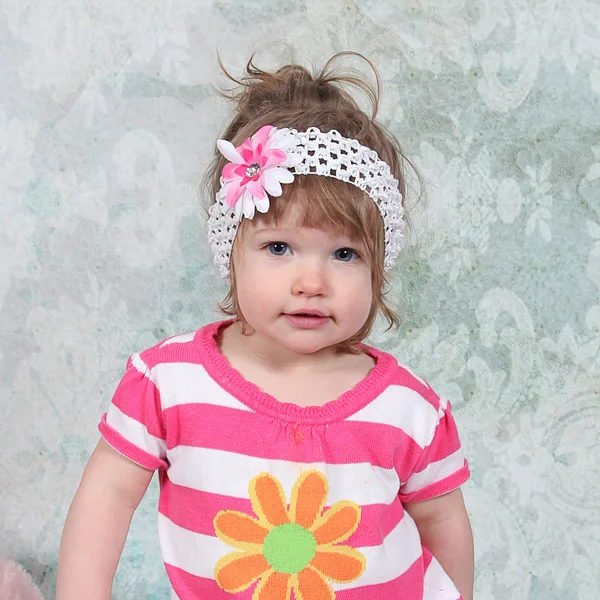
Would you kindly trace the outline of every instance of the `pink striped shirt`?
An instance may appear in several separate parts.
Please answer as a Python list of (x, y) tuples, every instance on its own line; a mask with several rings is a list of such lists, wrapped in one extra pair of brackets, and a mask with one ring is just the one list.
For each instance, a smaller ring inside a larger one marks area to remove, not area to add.
[(173, 597), (182, 600), (207, 599), (298, 600), (456, 600), (461, 596), (433, 556), (421, 544), (417, 528), (401, 503), (430, 499), (453, 490), (466, 481), (469, 473), (448, 403), (388, 353), (365, 347), (377, 363), (370, 373), (351, 390), (327, 405), (303, 407), (278, 401), (241, 377), (219, 352), (215, 338), (223, 322), (209, 325), (193, 333), (173, 337), (132, 357), (99, 428), (105, 440), (124, 456), (148, 469), (160, 470), (159, 535), (162, 555), (173, 589)]

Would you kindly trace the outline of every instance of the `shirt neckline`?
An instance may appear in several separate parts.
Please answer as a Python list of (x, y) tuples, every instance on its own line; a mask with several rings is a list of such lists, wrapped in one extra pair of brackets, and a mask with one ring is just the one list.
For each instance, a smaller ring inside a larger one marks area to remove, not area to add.
[(236, 370), (232, 367), (218, 348), (217, 337), (221, 329), (231, 324), (234, 320), (226, 320), (210, 324), (198, 330), (195, 336), (195, 344), (199, 350), (203, 366), (210, 377), (226, 391), (250, 409), (285, 421), (300, 424), (326, 424), (345, 419), (367, 405), (383, 392), (388, 385), (394, 371), (393, 367), (397, 364), (393, 356), (367, 345), (362, 345), (368, 355), (375, 359), (375, 365), (368, 374), (353, 387), (337, 398), (321, 406), (309, 406), (303, 407), (292, 403), (282, 402), (269, 394), (264, 392), (253, 383), (247, 380)]

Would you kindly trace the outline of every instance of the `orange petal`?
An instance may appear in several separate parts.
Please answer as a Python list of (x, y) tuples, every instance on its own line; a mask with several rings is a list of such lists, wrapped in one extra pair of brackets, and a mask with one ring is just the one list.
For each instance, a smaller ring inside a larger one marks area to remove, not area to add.
[(341, 542), (347, 539), (357, 529), (361, 516), (361, 510), (360, 506), (353, 502), (347, 501), (340, 501), (331, 506), (319, 521), (319, 524), (312, 531), (318, 544), (325, 544)]
[(232, 552), (220, 559), (216, 564), (214, 574), (217, 584), (224, 590), (231, 593), (235, 593), (247, 589), (259, 578), (272, 570), (262, 554), (258, 553)]
[(252, 479), (249, 486), (249, 494), (253, 509), (261, 521), (265, 521), (273, 526), (289, 523), (286, 507), (286, 501), (283, 489), (279, 481), (274, 477), (268, 473), (262, 473)]
[(361, 553), (353, 548), (345, 546), (330, 546), (328, 547), (318, 547), (317, 551), (309, 566), (316, 569), (328, 579), (340, 583), (346, 583), (358, 579), (362, 574), (366, 566), (366, 559)]
[(328, 486), (326, 477), (321, 473), (314, 470), (303, 472), (294, 485), (292, 492), (290, 504), (290, 517), (292, 521), (308, 529), (312, 527), (316, 518), (320, 515), (323, 509), (328, 492)]
[(213, 520), (216, 535), (222, 540), (233, 547), (243, 550), (250, 550), (261, 551), (258, 546), (262, 545), (269, 530), (259, 524), (257, 520), (244, 513), (230, 510), (225, 510), (218, 513)]
[(262, 580), (256, 588), (252, 597), (252, 600), (290, 600), (291, 593), (290, 574), (273, 572), (271, 574), (264, 578)]
[(297, 574), (297, 582), (294, 587), (295, 596), (297, 600), (335, 600), (335, 594), (333, 590), (321, 574), (309, 566)]

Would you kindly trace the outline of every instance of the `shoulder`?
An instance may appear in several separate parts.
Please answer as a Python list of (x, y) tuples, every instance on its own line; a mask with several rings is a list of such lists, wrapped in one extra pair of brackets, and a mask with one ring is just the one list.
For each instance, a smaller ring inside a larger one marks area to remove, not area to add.
[(211, 342), (216, 345), (213, 339), (219, 326), (219, 322), (206, 325), (197, 330), (172, 336), (164, 339), (152, 346), (135, 353), (130, 357), (129, 362), (138, 369), (153, 370), (158, 366), (167, 364), (176, 365), (193, 364), (202, 365), (206, 360), (206, 355)]
[(386, 352), (373, 348), (369, 348), (369, 351), (380, 361), (385, 365), (386, 392), (391, 396), (397, 397), (398, 399), (407, 398), (412, 398), (424, 402), (430, 406), (436, 411), (445, 407), (446, 401), (439, 396), (425, 378), (418, 374), (408, 366), (399, 361), (396, 357)]
[(385, 383), (377, 397), (354, 417), (395, 427), (411, 437), (421, 448), (429, 442), (440, 420), (444, 415), (447, 404), (446, 400), (440, 397), (426, 380), (391, 355), (375, 349), (374, 354), (386, 363), (386, 372)]

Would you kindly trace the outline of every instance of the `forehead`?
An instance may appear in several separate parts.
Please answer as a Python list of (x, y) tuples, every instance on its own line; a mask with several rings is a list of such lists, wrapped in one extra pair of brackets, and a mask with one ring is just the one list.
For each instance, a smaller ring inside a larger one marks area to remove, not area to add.
[(311, 222), (307, 222), (299, 208), (290, 208), (276, 218), (268, 214), (258, 214), (251, 220), (243, 220), (240, 229), (240, 233), (246, 234), (253, 236), (269, 235), (278, 232), (289, 234), (305, 235), (319, 233), (324, 234), (328, 237), (350, 240), (357, 243), (361, 242), (363, 236), (356, 235), (347, 228), (327, 223), (318, 224)]

